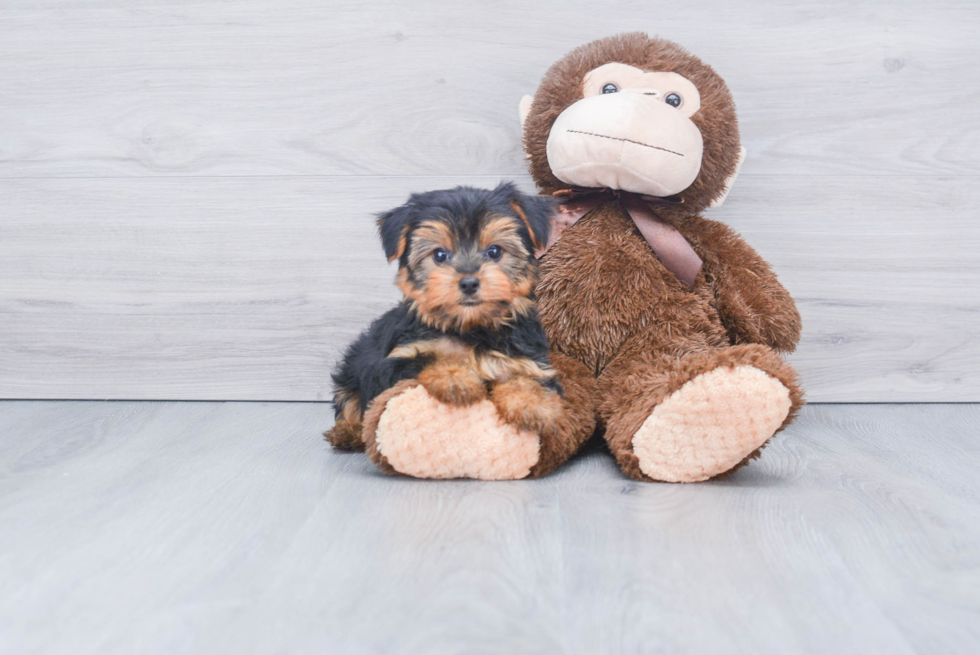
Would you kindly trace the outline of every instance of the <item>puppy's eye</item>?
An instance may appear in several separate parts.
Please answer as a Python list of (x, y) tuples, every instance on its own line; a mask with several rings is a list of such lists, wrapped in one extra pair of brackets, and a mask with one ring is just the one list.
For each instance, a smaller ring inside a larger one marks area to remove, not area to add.
[(603, 86), (601, 90), (602, 94), (616, 93), (619, 89), (614, 83), (608, 83)]
[(486, 250), (486, 255), (489, 259), (494, 260), (499, 260), (502, 255), (502, 249), (497, 245), (492, 245)]
[(450, 257), (450, 253), (446, 250), (442, 248), (438, 248), (433, 252), (432, 256), (435, 262), (440, 264), (448, 261)]
[(682, 101), (681, 97), (675, 93), (668, 93), (664, 98), (665, 103), (674, 107), (678, 107), (681, 105)]

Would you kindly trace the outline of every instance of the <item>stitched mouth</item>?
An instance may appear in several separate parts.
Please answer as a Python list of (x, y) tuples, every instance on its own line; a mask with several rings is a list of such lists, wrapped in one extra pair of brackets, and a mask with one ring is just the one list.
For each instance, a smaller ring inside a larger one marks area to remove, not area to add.
[(662, 151), (679, 156), (683, 157), (684, 154), (661, 147), (648, 144), (629, 139), (613, 137), (589, 132), (574, 130), (567, 130), (568, 133), (573, 133), (597, 137), (607, 139), (626, 142)]

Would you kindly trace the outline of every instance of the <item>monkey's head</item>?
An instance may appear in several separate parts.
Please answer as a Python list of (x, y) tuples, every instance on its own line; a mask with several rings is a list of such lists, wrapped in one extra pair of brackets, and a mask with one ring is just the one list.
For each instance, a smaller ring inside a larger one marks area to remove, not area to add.
[(399, 260), (397, 283), (415, 312), (424, 323), (442, 331), (464, 332), (476, 327), (497, 328), (534, 308), (533, 292), (539, 271), (533, 252), (547, 242), (554, 204), (551, 198), (524, 195), (511, 183), (503, 183), (493, 190), (463, 187), (411, 195), (407, 204), (379, 215), (379, 230), (388, 261)]
[(545, 194), (571, 186), (614, 189), (660, 197), (679, 196), (687, 213), (721, 203), (736, 175), (744, 153), (740, 146), (734, 103), (724, 82), (714, 70), (676, 44), (640, 33), (631, 33), (598, 40), (578, 48), (550, 67), (535, 95), (521, 100), (524, 147), (530, 161), (531, 175)]

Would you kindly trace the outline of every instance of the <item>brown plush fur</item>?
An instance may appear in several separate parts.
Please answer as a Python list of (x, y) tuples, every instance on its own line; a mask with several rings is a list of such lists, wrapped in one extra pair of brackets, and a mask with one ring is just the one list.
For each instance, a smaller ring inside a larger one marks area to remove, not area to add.
[[(678, 358), (675, 353), (662, 353), (630, 346), (607, 368), (599, 382), (605, 392), (598, 412), (606, 427), (605, 438), (622, 469), (634, 479), (649, 479), (640, 471), (638, 459), (633, 455), (631, 439), (641, 425), (664, 399), (698, 375), (720, 367), (733, 368), (740, 365), (750, 365), (767, 373), (778, 380), (790, 390), (791, 411), (781, 427), (790, 424), (802, 402), (802, 394), (797, 384), (795, 371), (772, 350), (756, 344), (714, 349), (697, 349), (687, 355)], [(638, 339), (635, 343), (638, 347), (642, 340)]]
[(564, 389), (563, 405), (565, 410), (559, 428), (542, 434), (538, 463), (532, 468), (529, 477), (533, 478), (548, 474), (567, 460), (592, 436), (596, 428), (596, 415), (594, 409), (594, 401), (598, 393), (596, 381), (590, 371), (579, 362), (558, 352), (552, 352), (551, 359), (552, 366), (557, 370)]
[(660, 402), (694, 377), (718, 367), (755, 366), (787, 386), (793, 406), (783, 426), (787, 425), (803, 402), (794, 370), (776, 353), (793, 351), (800, 337), (801, 321), (793, 301), (767, 263), (730, 228), (698, 215), (722, 191), (738, 160), (739, 139), (733, 101), (723, 81), (711, 68), (675, 44), (636, 33), (596, 41), (579, 48), (551, 67), (534, 97), (524, 134), (524, 146), (530, 157), (530, 170), (541, 191), (548, 193), (567, 187), (550, 172), (545, 149), (551, 125), (564, 109), (582, 97), (582, 76), (605, 63), (620, 62), (651, 71), (674, 71), (694, 82), (701, 94), (701, 110), (692, 117), (704, 139), (704, 158), (698, 179), (680, 195), (684, 203), (657, 209), (659, 215), (680, 231), (705, 262), (693, 289), (689, 290), (664, 268), (622, 207), (616, 201), (597, 208), (566, 230), (540, 263), (541, 279), (537, 288), (541, 318), (553, 349), (552, 362), (565, 388), (569, 432), (548, 447), (547, 471), (568, 458), (588, 437), (597, 420), (605, 429), (606, 440), (626, 475), (646, 481), (631, 447), (634, 433)]

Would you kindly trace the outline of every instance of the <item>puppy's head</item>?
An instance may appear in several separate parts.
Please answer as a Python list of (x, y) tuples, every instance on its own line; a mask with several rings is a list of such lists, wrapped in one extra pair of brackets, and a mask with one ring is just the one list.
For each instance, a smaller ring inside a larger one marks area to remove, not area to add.
[(547, 242), (553, 204), (550, 199), (522, 194), (510, 183), (503, 183), (492, 191), (466, 187), (412, 195), (406, 204), (379, 216), (379, 229), (387, 258), (400, 261), (397, 283), (424, 323), (443, 331), (464, 331), (477, 327), (496, 328), (533, 307), (533, 291), (537, 278), (537, 263), (532, 253)]

